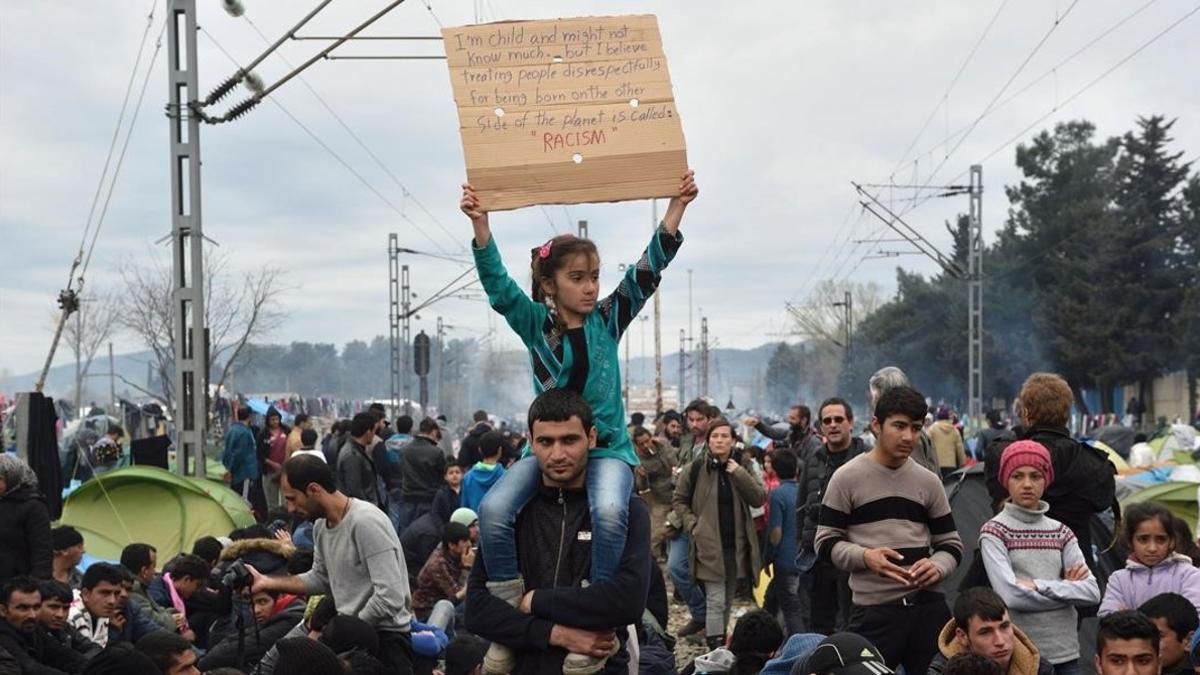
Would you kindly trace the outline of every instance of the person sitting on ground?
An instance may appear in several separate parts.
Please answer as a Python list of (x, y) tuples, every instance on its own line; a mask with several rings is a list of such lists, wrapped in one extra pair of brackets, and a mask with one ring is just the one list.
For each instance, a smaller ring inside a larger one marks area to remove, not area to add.
[(74, 527), (67, 525), (62, 525), (51, 530), (51, 543), (53, 551), (52, 568), (52, 574), (53, 578), (68, 585), (74, 590), (80, 590), (83, 573), (78, 567), (86, 550), (83, 536)]
[(80, 672), (86, 661), (85, 655), (64, 645), (50, 635), (47, 629), (39, 625), (38, 617), (42, 602), (38, 580), (25, 576), (12, 578), (0, 586), (0, 647), (18, 662), (20, 672), (29, 675), (54, 675)]
[(1194, 669), (1189, 653), (1200, 621), (1196, 608), (1187, 598), (1175, 593), (1164, 593), (1150, 599), (1139, 607), (1139, 611), (1155, 624), (1160, 633), (1159, 648), (1162, 675), (1193, 675)]
[(308, 595), (331, 593), (341, 614), (355, 615), (372, 624), (380, 637), (382, 661), (392, 670), (406, 670), (411, 667), (412, 650), (409, 632), (411, 617), (408, 575), (396, 533), (385, 513), (368, 502), (349, 498), (338, 490), (330, 466), (313, 457), (299, 456), (286, 461), (282, 471), (281, 488), (290, 512), (302, 517), (316, 519), (314, 530), (314, 564), (310, 571), (299, 576), (266, 577), (252, 566), (247, 566), (253, 578), (252, 591), (274, 591)]
[(109, 643), (110, 622), (119, 614), (123, 575), (120, 568), (106, 563), (95, 563), (89, 567), (83, 578), (80, 596), (72, 605), (68, 617), (68, 622), (82, 635), (103, 648)]
[(1094, 659), (1094, 667), (1097, 675), (1159, 675), (1161, 671), (1159, 648), (1160, 633), (1155, 624), (1142, 614), (1134, 610), (1123, 610), (1101, 617), (1096, 638), (1096, 653)]
[(1175, 540), (1173, 532), (1173, 516), (1167, 508), (1157, 502), (1139, 502), (1124, 508), (1121, 523), (1121, 541), (1130, 553), (1124, 569), (1118, 570), (1110, 576), (1098, 614), (1104, 616), (1114, 611), (1135, 609), (1153, 597), (1168, 592), (1180, 594), (1189, 599), (1200, 613), (1200, 570), (1192, 566), (1190, 558), (1175, 552)]
[(66, 584), (53, 580), (42, 580), (38, 586), (41, 592), (42, 604), (38, 616), (39, 623), (49, 634), (54, 639), (64, 646), (81, 653), (89, 660), (101, 651), (101, 647), (85, 637), (66, 621), (74, 598), (73, 592)]
[(121, 565), (134, 576), (133, 591), (130, 597), (130, 602), (137, 606), (140, 612), (166, 630), (175, 631), (180, 627), (182, 615), (166, 607), (161, 606), (150, 597), (148, 587), (155, 577), (157, 564), (157, 552), (154, 547), (144, 543), (128, 544), (123, 550), (120, 559)]
[(135, 643), (135, 649), (149, 658), (159, 670), (162, 675), (200, 675), (201, 670), (197, 666), (197, 656), (189, 641), (178, 635), (165, 631), (158, 631), (143, 637)]
[(149, 657), (137, 651), (133, 645), (125, 643), (115, 643), (102, 650), (86, 664), (81, 675), (162, 675), (159, 669)]
[(979, 537), (979, 550), (992, 588), (1004, 599), (1014, 622), (1041, 649), (1041, 655), (1058, 669), (1070, 671), (1081, 656), (1077, 632), (1061, 630), (1063, 626), (1077, 624), (1077, 607), (1096, 606), (1101, 598), (1097, 582), (1087, 565), (1074, 533), (1062, 523), (1047, 516), (1049, 505), (1040, 498), (1055, 479), (1054, 469), (1048, 449), (1036, 441), (1021, 440), (1008, 445), (1003, 452), (998, 479), (1006, 485), (1010, 496), (1002, 511), (982, 526)]
[[(412, 571), (411, 577), (415, 589), (416, 576), (430, 556), (441, 543), (444, 530), (448, 522), (458, 522), (470, 528), (472, 522), (477, 522), (477, 515), (469, 510), (460, 508), (449, 514), (448, 520), (432, 510), (419, 516), (399, 537), (408, 569)], [(476, 525), (476, 534), (474, 538), (478, 538)]]
[(802, 662), (793, 667), (792, 673), (803, 675), (894, 675), (894, 671), (887, 665), (883, 655), (877, 647), (864, 637), (855, 633), (839, 632), (828, 636), (817, 645)]
[[(149, 618), (141, 613), (137, 606), (130, 602), (133, 588), (133, 575), (123, 567), (114, 565), (121, 577), (121, 588), (118, 598), (118, 608), (116, 613), (109, 622), (108, 642), (124, 642), (133, 643), (147, 634), (164, 629)], [(183, 635), (190, 643), (193, 639), (193, 633), (187, 629)]]
[(463, 479), (460, 495), (460, 505), (477, 513), (484, 496), (500, 479), (505, 473), (504, 467), (500, 464), (505, 438), (502, 432), (490, 430), (481, 435), (478, 441), (478, 449), (481, 459), (470, 467)]
[(769, 613), (763, 610), (755, 610), (745, 614), (738, 618), (729, 640), (728, 649), (733, 653), (736, 660), (732, 672), (738, 675), (753, 675), (761, 672), (766, 663), (773, 658), (784, 642), (785, 637), (784, 632), (778, 621)]
[(970, 652), (962, 652), (949, 659), (941, 671), (942, 675), (1005, 675), (1004, 669), (994, 661), (984, 656)]
[[(627, 673), (629, 657), (624, 648), (625, 627), (640, 620), (646, 604), (650, 566), (648, 509), (635, 495), (628, 495), (628, 535), (613, 579), (582, 586), (589, 575), (592, 540), (591, 514), (586, 489), (589, 449), (597, 440), (591, 409), (581, 395), (569, 389), (549, 389), (535, 399), (528, 413), (531, 447), (541, 478), (538, 493), (517, 515), (514, 543), (517, 555), (512, 565), (521, 572), (525, 584), (492, 585), (485, 561), (477, 558), (469, 580), (465, 612), (468, 631), (509, 648), (510, 662), (495, 662), (490, 649), (484, 663), (487, 671), (514, 673), (574, 672), (568, 667), (580, 661), (587, 669), (579, 672)], [(558, 565), (549, 564), (547, 553), (562, 547)]]
[[(160, 605), (169, 607), (179, 615), (177, 621), (180, 633), (193, 642), (198, 640), (189, 618), (195, 615), (201, 625), (217, 604), (215, 593), (207, 588), (211, 572), (209, 564), (199, 556), (188, 554), (173, 559), (161, 577), (161, 585), (150, 588), (150, 596)], [(198, 644), (207, 645), (202, 639)]]
[(1041, 655), (1039, 648), (1010, 618), (1008, 608), (999, 594), (985, 587), (974, 587), (961, 592), (956, 598), (952, 619), (946, 624), (938, 638), (938, 652), (931, 662), (928, 671), (928, 675), (944, 675), (948, 660), (965, 653), (974, 653), (990, 659), (1003, 669), (1004, 675), (1054, 675), (1055, 667)]
[(477, 637), (470, 635), (462, 635), (457, 637), (448, 644), (445, 651), (445, 666), (444, 675), (483, 675), (483, 659), (488, 647), (487, 642)]
[(418, 620), (427, 621), (435, 603), (440, 600), (447, 600), (456, 605), (460, 605), (466, 594), (465, 576), (469, 572), (476, 558), (468, 528), (460, 523), (450, 522), (444, 530), (442, 544), (429, 557), (417, 576), (416, 589), (413, 594), (413, 611)]
[(227, 636), (212, 646), (199, 661), (199, 669), (208, 671), (214, 668), (243, 665), (248, 669), (253, 668), (276, 643), (302, 622), (306, 603), (302, 599), (292, 594), (272, 592), (260, 592), (250, 595), (256, 627), (242, 635), (235, 634)]
[(275, 672), (288, 675), (335, 675), (348, 672), (346, 666), (330, 648), (316, 640), (299, 637), (280, 640), (277, 644), (279, 657)]

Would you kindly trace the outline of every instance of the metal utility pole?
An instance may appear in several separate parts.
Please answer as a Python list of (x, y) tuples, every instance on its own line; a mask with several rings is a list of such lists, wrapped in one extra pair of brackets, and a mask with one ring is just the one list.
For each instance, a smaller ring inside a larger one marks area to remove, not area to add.
[(438, 413), (445, 414), (443, 389), (444, 381), (444, 372), (445, 358), (444, 347), (445, 327), (442, 316), (437, 316), (436, 324), (437, 328), (437, 358), (438, 368), (436, 381)]
[(400, 377), (404, 414), (411, 415), (411, 400), (408, 383), (409, 360), (411, 336), (411, 314), (410, 310), (411, 298), (411, 289), (409, 281), (409, 265), (401, 265), (401, 321), (402, 325), (401, 348), (401, 356), (402, 366), (400, 372)]
[(588, 222), (585, 220), (579, 220), (578, 223), (578, 237), (585, 239), (589, 238), (588, 237)]
[(400, 399), (400, 385), (401, 373), (400, 352), (401, 348), (399, 323), (400, 317), (400, 287), (398, 233), (390, 233), (388, 247), (389, 269), (389, 335), (390, 357), (390, 398), (393, 410), (398, 410)]
[[(662, 414), (664, 410), (663, 403), (663, 391), (661, 345), (661, 312), (660, 303), (661, 293), (656, 292), (653, 297), (654, 324), (655, 365), (656, 377), (655, 381), (656, 397), (656, 416)], [(657, 208), (657, 200), (651, 200), (652, 208), (652, 229), (656, 229), (658, 225)]]
[[(981, 212), (982, 204), (982, 165), (971, 165), (970, 170), (970, 182), (965, 191), (970, 195), (968, 234), (967, 269), (941, 252), (898, 215), (856, 183), (852, 183), (858, 192), (876, 205), (886, 216), (879, 213), (866, 201), (861, 202), (863, 207), (890, 227), (919, 251), (934, 261), (949, 275), (968, 282), (968, 414), (975, 419), (982, 414), (982, 255), (983, 250)], [(949, 190), (948, 195), (962, 194), (964, 186), (944, 186)]]
[(851, 353), (851, 348), (853, 313), (852, 315), (853, 308), (852, 295), (851, 291), (845, 290), (843, 301), (831, 303), (833, 307), (839, 307), (843, 309), (843, 327), (845, 335), (843, 345), (846, 360), (848, 361)]
[(113, 349), (113, 345), (111, 341), (108, 344), (110, 392), (110, 399), (109, 414), (114, 416), (117, 409), (117, 399), (115, 393), (115, 373)]
[(968, 387), (969, 415), (976, 420), (983, 414), (982, 402), (982, 281), (983, 246), (982, 239), (982, 165), (971, 165), (970, 170), (970, 193), (968, 252), (968, 335), (969, 339), (968, 362), (969, 378)]
[(203, 99), (198, 83), (196, 0), (168, 0), (168, 71), (170, 146), (172, 250), (172, 301), (174, 309), (174, 420), (177, 433), (175, 473), (188, 474), (188, 460), (192, 460), (195, 477), (206, 478), (205, 447), (207, 425), (207, 350), (205, 318), (200, 146), (199, 141), (200, 118), (188, 105)]
[(709, 394), (709, 353), (708, 330), (707, 317), (701, 316), (701, 327), (700, 348), (701, 352), (700, 367), (700, 375), (701, 381), (699, 391), (701, 396), (706, 398)]
[(686, 332), (681, 327), (680, 332), (679, 361), (679, 402), (681, 406), (685, 406), (687, 399), (685, 395), (686, 369), (685, 365), (686, 357)]

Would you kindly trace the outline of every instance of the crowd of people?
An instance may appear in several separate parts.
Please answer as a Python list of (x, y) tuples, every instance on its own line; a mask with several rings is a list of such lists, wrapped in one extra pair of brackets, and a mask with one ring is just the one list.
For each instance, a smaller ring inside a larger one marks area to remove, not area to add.
[[(490, 303), (528, 348), (535, 393), (522, 440), (495, 429), (481, 410), (455, 452), (438, 419), (390, 418), (374, 405), (321, 431), (304, 411), (286, 426), (278, 409), (268, 409), (257, 427), (246, 406), (232, 412), (221, 457), (226, 483), (250, 505), (258, 524), (197, 539), (189, 551), (162, 562), (151, 544), (130, 541), (117, 561), (84, 562), (86, 537), (68, 524), (52, 528), (32, 470), (16, 456), (0, 454), (0, 673), (326, 674), (331, 673), (797, 673), (801, 675), (1077, 675), (1087, 666), (1101, 675), (1172, 675), (1192, 672), (1200, 614), (1200, 572), (1185, 551), (1195, 546), (1188, 525), (1153, 501), (1118, 510), (1113, 468), (1104, 453), (1074, 439), (1066, 427), (1074, 396), (1061, 376), (1036, 372), (1025, 381), (1011, 427), (996, 414), (970, 444), (948, 407), (933, 408), (899, 368), (882, 368), (869, 379), (859, 435), (849, 392), (790, 409), (784, 429), (756, 417), (732, 420), (703, 398), (651, 419), (625, 412), (616, 347), (682, 244), (681, 219), (699, 191), (689, 171), (646, 248), (608, 297), (599, 298), (599, 253), (591, 241), (563, 234), (532, 250), (528, 294), (508, 275), (490, 230), (487, 210), (467, 184), (460, 205), (473, 224), (475, 263)], [(965, 547), (942, 480), (972, 462), (981, 462), (995, 513)], [(1090, 520), (1112, 509), (1126, 567), (1101, 580)], [(765, 571), (770, 578), (759, 610), (738, 609)], [(673, 650), (679, 640), (701, 643), (708, 652), (679, 664)], [(1092, 614), (1099, 617), (1094, 645), (1080, 643), (1078, 625)], [(689, 620), (672, 630), (670, 603), (684, 607)], [(960, 567), (961, 585), (945, 588)]]

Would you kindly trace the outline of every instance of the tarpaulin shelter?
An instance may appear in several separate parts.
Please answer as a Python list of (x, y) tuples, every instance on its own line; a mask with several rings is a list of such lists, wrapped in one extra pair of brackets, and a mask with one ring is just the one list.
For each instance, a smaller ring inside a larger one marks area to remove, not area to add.
[(205, 536), (224, 536), (234, 529), (252, 525), (255, 521), (248, 505), (232, 490), (214, 481), (181, 476), (156, 467), (132, 466), (107, 473), (83, 484), (68, 497), (64, 504), (61, 523), (74, 526), (83, 534), (89, 553), (101, 559), (117, 560), (124, 546), (136, 542), (147, 543), (155, 547), (161, 560), (167, 560), (182, 552), (189, 552), (196, 539)]

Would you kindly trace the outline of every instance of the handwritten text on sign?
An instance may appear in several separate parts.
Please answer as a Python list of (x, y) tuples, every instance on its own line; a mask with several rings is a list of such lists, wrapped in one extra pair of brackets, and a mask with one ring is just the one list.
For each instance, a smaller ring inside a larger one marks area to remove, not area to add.
[(488, 210), (502, 210), (537, 204), (613, 201), (674, 196), (687, 165), (686, 148), (655, 16), (639, 15), (499, 23), (443, 29), (443, 34), (466, 159), (468, 177)]

